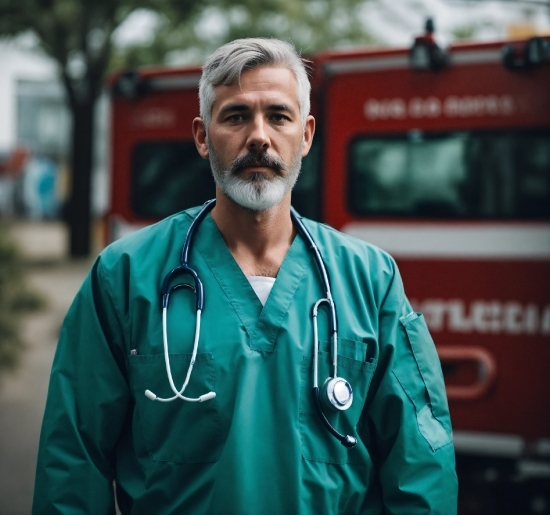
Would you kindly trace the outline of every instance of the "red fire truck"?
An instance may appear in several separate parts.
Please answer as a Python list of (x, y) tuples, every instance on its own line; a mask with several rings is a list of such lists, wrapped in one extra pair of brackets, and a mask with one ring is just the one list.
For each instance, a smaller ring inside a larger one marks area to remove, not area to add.
[[(332, 51), (313, 56), (312, 105), (318, 124), (314, 147), (305, 161), (292, 201), (300, 213), (386, 249), (397, 259), (411, 303), (425, 314), (441, 357), (450, 405), (461, 488), (459, 512), (463, 514), (550, 514), (550, 39), (537, 37), (529, 40), (457, 44), (442, 50), (429, 30), (409, 48)], [(192, 139), (191, 122), (198, 112), (197, 88), (199, 68), (130, 70), (112, 77), (112, 158), (111, 209), (107, 216), (108, 237), (111, 241), (136, 228), (214, 197), (214, 187), (208, 164), (198, 156)]]

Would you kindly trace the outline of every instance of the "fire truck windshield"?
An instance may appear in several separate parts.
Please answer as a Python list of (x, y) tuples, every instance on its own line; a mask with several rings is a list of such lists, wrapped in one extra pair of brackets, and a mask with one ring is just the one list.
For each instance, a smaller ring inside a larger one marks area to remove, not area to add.
[(550, 219), (550, 133), (546, 131), (460, 132), (432, 134), (413, 131), (405, 135), (383, 137), (368, 135), (354, 140), (349, 149), (348, 205), (352, 213), (363, 216), (377, 216), (431, 218), (510, 219)]
[[(160, 219), (185, 209), (202, 204), (215, 196), (214, 182), (211, 174), (209, 162), (200, 157), (193, 141), (161, 141), (139, 142), (134, 148), (132, 156), (131, 207), (133, 214), (140, 218)], [(317, 170), (319, 163), (319, 145), (315, 143), (307, 157), (303, 160), (301, 174), (293, 193), (293, 205), (302, 215), (316, 219), (319, 213)]]

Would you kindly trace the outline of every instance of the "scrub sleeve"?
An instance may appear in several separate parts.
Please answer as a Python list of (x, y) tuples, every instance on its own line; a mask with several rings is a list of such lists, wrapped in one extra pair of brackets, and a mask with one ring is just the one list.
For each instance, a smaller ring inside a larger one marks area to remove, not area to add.
[(113, 488), (116, 446), (126, 420), (130, 397), (130, 392), (124, 372), (124, 355), (118, 335), (124, 334), (109, 297), (104, 291), (107, 286), (106, 279), (99, 275), (99, 257), (73, 302), (64, 321), (53, 364), (45, 414), (41, 434), (32, 515), (46, 515), (80, 513), (115, 515)]
[(362, 435), (368, 448), (372, 450), (374, 463), (378, 467), (385, 513), (393, 515), (429, 514), (434, 515), (455, 515), (457, 508), (457, 483), (451, 426), (442, 372), (435, 347), (422, 315), (412, 312), (405, 296), (401, 278), (393, 262), (395, 273), (386, 297), (381, 305), (379, 319), (379, 343), (380, 353), (377, 369), (372, 380), (366, 420), (362, 429)]

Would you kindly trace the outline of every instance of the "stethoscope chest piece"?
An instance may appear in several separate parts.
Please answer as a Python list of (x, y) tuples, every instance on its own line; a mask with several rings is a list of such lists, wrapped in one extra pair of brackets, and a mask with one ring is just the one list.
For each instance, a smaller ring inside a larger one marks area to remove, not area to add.
[(343, 411), (349, 409), (352, 404), (353, 398), (353, 391), (351, 385), (344, 379), (340, 377), (328, 377), (323, 385), (321, 398), (325, 406), (330, 409), (337, 411)]

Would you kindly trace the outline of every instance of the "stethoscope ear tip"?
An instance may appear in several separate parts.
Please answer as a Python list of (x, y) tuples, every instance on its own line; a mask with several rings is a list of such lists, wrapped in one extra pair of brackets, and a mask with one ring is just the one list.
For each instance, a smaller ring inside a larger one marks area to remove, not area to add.
[(150, 390), (146, 390), (145, 392), (145, 396), (151, 400), (154, 401), (157, 399), (157, 395), (156, 395), (152, 392)]
[(215, 398), (216, 397), (216, 393), (211, 391), (199, 397), (199, 402), (204, 402)]

